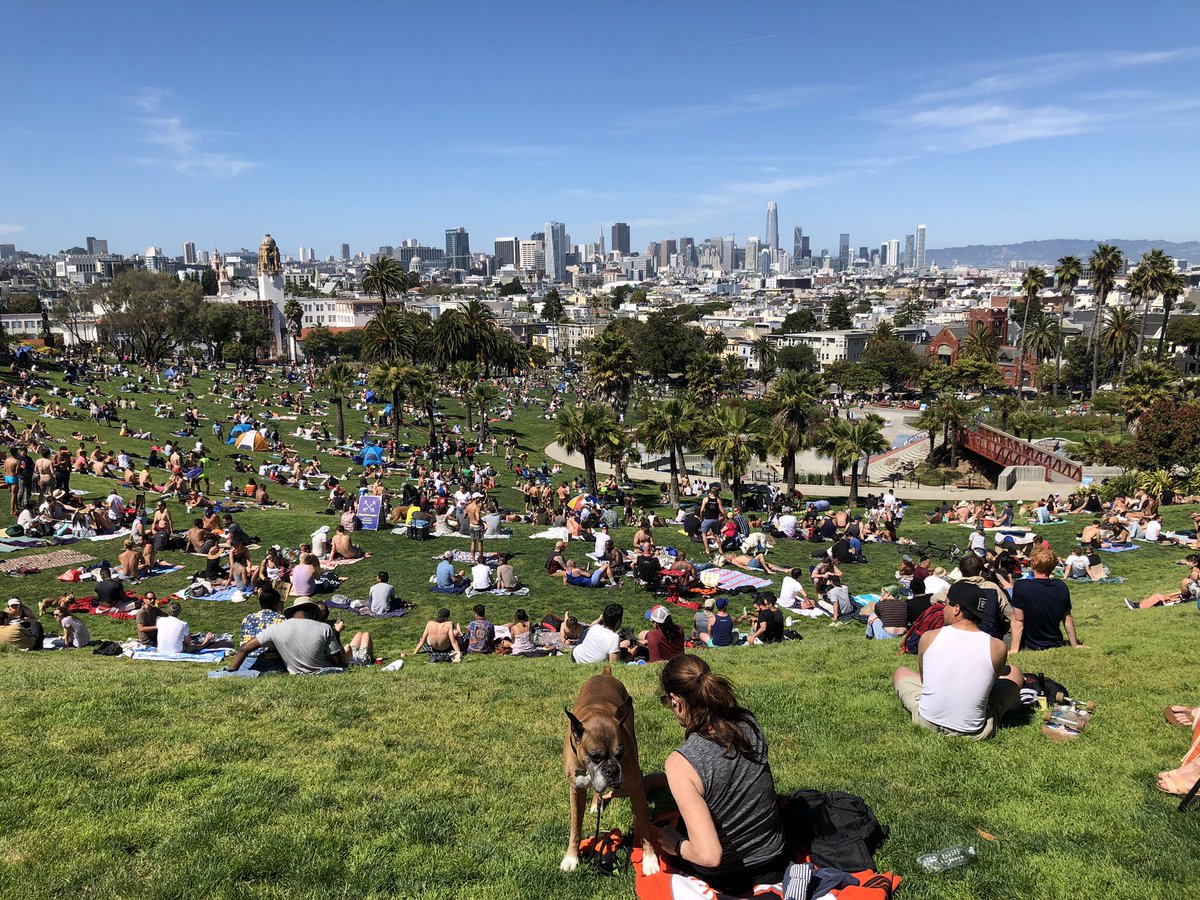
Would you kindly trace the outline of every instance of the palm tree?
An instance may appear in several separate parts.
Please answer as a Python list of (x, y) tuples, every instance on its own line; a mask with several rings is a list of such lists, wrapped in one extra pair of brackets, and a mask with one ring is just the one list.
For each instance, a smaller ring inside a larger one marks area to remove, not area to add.
[(1035, 322), (1031, 323), (1028, 338), (1028, 345), (1036, 360), (1040, 363), (1059, 352), (1061, 345), (1061, 336), (1058, 322), (1047, 316), (1041, 316)]
[(1035, 432), (1043, 429), (1046, 423), (1045, 416), (1038, 412), (1026, 409), (1020, 409), (1011, 416), (1011, 431), (1018, 437), (1023, 437), (1027, 440), (1031, 440)]
[(1136, 345), (1136, 321), (1131, 308), (1126, 306), (1120, 306), (1107, 310), (1107, 323), (1103, 324), (1100, 340), (1101, 348), (1118, 364), (1121, 377), (1124, 377), (1128, 357)]
[(368, 380), (374, 391), (391, 398), (393, 443), (398, 447), (400, 442), (399, 429), (402, 417), (401, 397), (410, 380), (409, 366), (394, 364), (382, 364), (377, 366), (369, 373)]
[(1112, 288), (1116, 278), (1124, 266), (1124, 256), (1120, 249), (1110, 244), (1099, 244), (1089, 257), (1089, 266), (1092, 271), (1091, 281), (1096, 293), (1096, 312), (1092, 330), (1094, 339), (1092, 367), (1091, 396), (1098, 391), (1101, 348), (1102, 311), (1105, 307), (1108, 295)]
[(796, 477), (796, 454), (809, 443), (810, 433), (820, 413), (819, 402), (823, 394), (823, 383), (818, 375), (788, 371), (780, 375), (765, 398), (768, 407), (772, 412), (771, 429), (772, 439), (779, 453), (784, 471), (788, 496), (792, 495), (795, 489)]
[(992, 412), (996, 414), (999, 418), (1001, 430), (1009, 431), (1009, 418), (1019, 409), (1019, 403), (1015, 395), (1004, 394), (996, 398), (995, 402), (991, 404)]
[[(1017, 377), (1018, 396), (1023, 400), (1024, 394), (1021, 389), (1024, 384), (1026, 369), (1026, 355), (1029, 323), (1032, 310), (1037, 301), (1038, 295), (1043, 288), (1047, 276), (1045, 270), (1037, 266), (1032, 266), (1025, 271), (1021, 284), (1021, 288), (1025, 301), (1022, 324)], [(1041, 317), (1040, 309), (1037, 315)]]
[(1000, 347), (1000, 339), (997, 333), (982, 322), (976, 322), (964, 336), (960, 345), (959, 356), (979, 359), (986, 362), (995, 363), (998, 358)]
[(835, 446), (835, 454), (842, 464), (849, 467), (851, 476), (849, 502), (852, 507), (858, 505), (859, 464), (864, 459), (868, 461), (871, 455), (884, 452), (891, 447), (882, 430), (886, 422), (882, 417), (871, 414), (861, 419), (848, 420)]
[(1120, 393), (1120, 401), (1125, 420), (1126, 430), (1133, 431), (1142, 415), (1158, 402), (1176, 399), (1179, 393), (1176, 373), (1168, 367), (1152, 362), (1141, 362), (1132, 368), (1128, 373)]
[(355, 386), (356, 380), (356, 373), (347, 363), (339, 361), (331, 364), (322, 372), (321, 381), (324, 390), (328, 392), (332, 401), (336, 407), (336, 416), (337, 438), (339, 445), (345, 444), (345, 434), (343, 404), (345, 399)]
[(958, 399), (954, 394), (947, 392), (940, 397), (937, 401), (942, 422), (945, 442), (950, 448), (950, 467), (958, 466), (958, 431), (971, 421), (976, 411), (975, 405), (969, 401)]
[[(1068, 300), (1073, 297), (1073, 290), (1082, 276), (1083, 266), (1082, 262), (1078, 257), (1071, 255), (1060, 257), (1054, 272), (1058, 280), (1059, 288), (1062, 301), (1060, 306), (1059, 331), (1061, 335)], [(1062, 356), (1061, 345), (1055, 359), (1055, 383), (1054, 394), (1058, 396)]]
[(389, 256), (383, 256), (378, 259), (376, 263), (367, 265), (361, 280), (361, 287), (368, 295), (375, 294), (380, 296), (382, 306), (386, 309), (388, 296), (403, 293), (408, 287), (407, 275), (395, 259)]
[(931, 468), (934, 464), (934, 457), (936, 445), (936, 432), (943, 427), (937, 404), (928, 404), (913, 423), (914, 427), (928, 434), (929, 450), (926, 462)]
[(488, 422), (488, 409), (504, 394), (499, 388), (492, 384), (485, 382), (481, 382), (473, 387), (468, 394), (467, 401), (475, 406), (479, 414), (479, 439), (482, 441), (489, 429)]
[(463, 398), (463, 404), (466, 412), (468, 430), (474, 430), (473, 410), (470, 404), (466, 402), (466, 395), (470, 388), (478, 382), (481, 370), (476, 363), (466, 360), (459, 360), (452, 364), (447, 373), (447, 379)]
[(1145, 332), (1150, 310), (1150, 306), (1155, 293), (1155, 273), (1144, 261), (1136, 266), (1129, 275), (1127, 281), (1127, 288), (1130, 294), (1134, 299), (1134, 309), (1141, 308), (1136, 346), (1136, 360), (1141, 360), (1145, 337)]
[(640, 454), (635, 445), (633, 437), (630, 431), (619, 427), (611, 433), (608, 441), (601, 448), (600, 455), (613, 469), (614, 476), (620, 484), (627, 480), (626, 466), (631, 461), (640, 461)]
[(1163, 319), (1155, 357), (1155, 362), (1161, 362), (1166, 339), (1167, 328), (1175, 301), (1187, 290), (1188, 284), (1186, 277), (1181, 272), (1171, 271), (1164, 274), (1160, 286), (1163, 302)]
[(741, 504), (742, 478), (752, 457), (765, 459), (767, 440), (766, 430), (763, 423), (740, 405), (720, 405), (710, 413), (706, 437), (702, 441), (702, 449), (713, 462), (715, 471), (722, 480), (731, 484), (735, 506)]
[(647, 450), (657, 453), (665, 452), (669, 455), (670, 469), (669, 494), (672, 507), (679, 507), (679, 469), (676, 458), (682, 458), (684, 446), (694, 433), (694, 410), (680, 398), (668, 398), (655, 404), (648, 409), (637, 428), (638, 439)]
[(407, 368), (408, 379), (406, 387), (406, 394), (412, 406), (423, 411), (427, 420), (428, 442), (431, 447), (437, 440), (435, 405), (440, 394), (436, 379), (436, 374), (431, 366), (424, 364)]
[(838, 444), (848, 426), (847, 420), (842, 418), (831, 418), (826, 420), (812, 439), (812, 447), (818, 454), (831, 460), (831, 475), (838, 484), (842, 482), (844, 467), (837, 453)]
[(704, 340), (705, 348), (708, 352), (718, 355), (723, 354), (728, 345), (728, 339), (719, 328), (710, 332), (706, 335)]
[(386, 365), (395, 365), (412, 359), (413, 353), (416, 346), (416, 339), (408, 317), (394, 308), (385, 308), (375, 314), (364, 328), (362, 353), (364, 361), (371, 364)]
[(869, 343), (874, 346), (886, 344), (897, 339), (897, 333), (894, 325), (890, 320), (882, 319), (876, 325), (872, 332)]
[(559, 411), (557, 418), (557, 442), (569, 453), (579, 453), (583, 458), (586, 485), (590, 492), (595, 492), (597, 483), (596, 457), (612, 440), (615, 432), (620, 430), (611, 408), (601, 403), (585, 402), (580, 408), (565, 407)]
[(601, 396), (613, 405), (619, 421), (624, 420), (632, 387), (635, 362), (632, 347), (628, 339), (617, 331), (605, 331), (594, 339), (583, 358), (590, 380)]
[(708, 404), (714, 401), (719, 390), (722, 368), (721, 358), (713, 354), (704, 352), (694, 353), (688, 361), (686, 367), (686, 377), (689, 389), (700, 399), (702, 403)]
[(774, 343), (766, 336), (761, 336), (752, 343), (750, 353), (757, 365), (760, 380), (765, 384), (769, 382), (775, 368), (777, 360), (777, 349)]
[(478, 298), (470, 300), (462, 309), (461, 314), (472, 359), (487, 367), (489, 354), (496, 349), (499, 338), (499, 332), (495, 323), (492, 310)]

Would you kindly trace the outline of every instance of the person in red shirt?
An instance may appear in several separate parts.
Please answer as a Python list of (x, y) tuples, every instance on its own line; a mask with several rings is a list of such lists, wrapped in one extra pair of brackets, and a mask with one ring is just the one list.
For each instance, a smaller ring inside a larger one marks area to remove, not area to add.
[(647, 614), (653, 624), (651, 629), (643, 634), (643, 638), (648, 650), (648, 661), (651, 663), (667, 661), (684, 652), (684, 636), (681, 628), (674, 623), (667, 608), (661, 605), (655, 605)]

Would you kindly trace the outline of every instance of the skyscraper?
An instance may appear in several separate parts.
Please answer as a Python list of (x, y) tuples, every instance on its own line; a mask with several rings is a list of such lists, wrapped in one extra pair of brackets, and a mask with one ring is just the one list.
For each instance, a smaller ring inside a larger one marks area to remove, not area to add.
[(914, 235), (910, 234), (905, 236), (905, 246), (903, 263), (906, 268), (913, 268), (915, 259), (915, 240)]
[(839, 239), (839, 259), (842, 271), (847, 271), (850, 267), (850, 237), (849, 233), (841, 233)]
[(777, 205), (775, 201), (770, 201), (767, 206), (766, 237), (767, 246), (770, 250), (774, 251), (779, 249), (778, 219), (777, 209)]
[(630, 255), (630, 229), (627, 223), (618, 222), (613, 224), (611, 228), (611, 250), (626, 255)]
[(87, 254), (92, 255), (108, 255), (108, 243), (106, 239), (98, 239), (89, 235), (86, 239)]
[(351, 259), (350, 248), (350, 243), (341, 243), (341, 259), (344, 261), (348, 261)]
[(558, 282), (564, 281), (566, 276), (567, 235), (565, 229), (565, 224), (558, 222), (548, 222), (545, 226), (545, 275), (548, 280)]
[(899, 267), (901, 263), (900, 254), (900, 243), (899, 239), (891, 239), (887, 242), (888, 248), (887, 261), (887, 265), (894, 268)]
[(670, 268), (670, 260), (671, 256), (676, 254), (677, 250), (677, 245), (676, 240), (672, 238), (659, 243), (659, 268), (664, 270)]
[(194, 242), (185, 242), (183, 245), (183, 261), (185, 265), (192, 266), (197, 264), (197, 257), (196, 246)]
[(793, 260), (797, 265), (804, 254), (803, 251), (805, 244), (802, 226), (795, 226), (793, 230)]
[(924, 271), (926, 267), (925, 257), (926, 253), (926, 226), (922, 224), (917, 225), (916, 240), (916, 260), (915, 264), (918, 271)]
[(888, 265), (889, 258), (888, 253), (889, 241), (885, 241), (881, 243), (879, 250), (878, 265), (883, 266)]
[(857, 259), (869, 260), (869, 250), (867, 246), (861, 246), (858, 250)]
[(448, 265), (452, 268), (469, 271), (471, 267), (471, 257), (469, 245), (469, 235), (465, 228), (459, 227), (445, 230), (445, 251)]
[(747, 269), (753, 269), (757, 270), (760, 251), (762, 247), (759, 236), (748, 236), (745, 245), (745, 260), (744, 267)]
[(519, 264), (520, 258), (520, 240), (515, 236), (496, 238), (494, 245), (497, 268), (508, 265), (515, 266)]
[(519, 244), (519, 256), (521, 268), (539, 271), (544, 270), (545, 262), (544, 242), (540, 240), (521, 240)]
[(698, 262), (694, 239), (690, 237), (684, 237), (679, 240), (678, 254), (679, 260), (679, 265), (684, 268), (697, 266)]

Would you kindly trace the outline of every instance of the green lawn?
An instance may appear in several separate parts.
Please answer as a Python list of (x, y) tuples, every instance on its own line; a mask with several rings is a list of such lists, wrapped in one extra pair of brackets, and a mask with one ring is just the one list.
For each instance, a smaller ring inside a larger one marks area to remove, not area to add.
[[(0, 777), (0, 895), (29, 897), (628, 897), (633, 877), (557, 872), (566, 837), (566, 791), (561, 771), (562, 710), (594, 668), (573, 667), (567, 660), (472, 659), (455, 667), (412, 661), (398, 674), (361, 669), (341, 678), (207, 679), (204, 665), (139, 662), (76, 653), (0, 653), (0, 681), (7, 721)], [(1195, 606), (1130, 613), (1121, 598), (1174, 587), (1183, 572), (1170, 549), (1144, 548), (1104, 559), (1128, 584), (1072, 589), (1083, 649), (1020, 654), (1015, 661), (1027, 671), (1044, 671), (1100, 707), (1092, 727), (1073, 745), (1051, 744), (1034, 721), (1015, 720), (985, 745), (950, 740), (910, 726), (889, 685), (897, 646), (865, 641), (860, 629), (800, 620), (805, 640), (778, 648), (711, 651), (713, 667), (732, 678), (765, 727), (778, 789), (841, 789), (865, 796), (892, 833), (877, 862), (905, 876), (902, 898), (1057, 897), (1146, 898), (1200, 894), (1200, 878), (1189, 864), (1200, 826), (1154, 789), (1154, 773), (1175, 764), (1187, 744), (1186, 733), (1162, 722), (1164, 704), (1196, 702)], [(370, 623), (379, 653), (389, 659), (412, 647), (426, 619), (445, 599), (426, 591), (435, 553), (464, 541), (410, 543), (385, 531), (360, 537), (376, 559), (343, 569), (350, 596), (363, 596), (376, 568), (388, 568), (400, 595), (419, 604), (409, 618)], [(550, 543), (528, 539), (529, 527), (513, 539), (494, 543), (516, 553), (517, 572), (534, 587), (529, 598), (488, 598), (489, 618), (504, 623), (520, 605), (535, 616), (568, 610), (590, 619), (607, 601), (625, 602), (628, 622), (639, 620), (652, 601), (642, 592), (565, 589), (541, 568)], [(653, 667), (617, 670), (636, 700), (643, 767), (656, 770), (682, 736), (673, 718), (655, 700)], [(240, 513), (245, 528), (265, 541), (294, 546), (323, 522), (318, 494), (276, 489), (292, 510)], [(966, 870), (930, 877), (917, 870), (915, 855), (953, 843), (974, 843), (981, 859)], [(235, 631), (247, 607), (194, 601), (184, 605), (193, 630)], [(891, 578), (900, 550), (870, 548), (870, 563), (849, 573), (853, 591), (872, 591)], [(522, 410), (513, 425), (535, 464), (554, 426)], [(9, 582), (8, 592), (31, 602), (59, 592), (57, 570)], [(901, 533), (942, 544), (965, 543), (965, 528), (921, 526), (918, 503)], [(87, 624), (96, 638), (127, 638), (133, 624), (92, 617)], [(1059, 552), (1068, 550), (1075, 528), (1066, 524), (1045, 530)], [(183, 573), (145, 582), (161, 595), (184, 584)], [(166, 424), (141, 411), (130, 422), (163, 436)], [(808, 545), (793, 545), (775, 554), (784, 563), (807, 560)], [(619, 801), (604, 821), (629, 829), (628, 805)], [(101, 493), (108, 483), (75, 476), (71, 485)], [(1184, 525), (1188, 509), (1171, 507), (1167, 526)], [(117, 544), (78, 545), (115, 559)], [(450, 603), (459, 621), (469, 619), (469, 600)], [(51, 422), (54, 434), (65, 437), (77, 423)], [(200, 379), (201, 412), (216, 411)], [(212, 474), (219, 485), (230, 465), (222, 458)], [(656, 504), (657, 488), (644, 487), (645, 506)], [(194, 570), (202, 560), (170, 553)], [(621, 527), (614, 537), (627, 546), (632, 532)], [(114, 428), (100, 436), (119, 447)]]

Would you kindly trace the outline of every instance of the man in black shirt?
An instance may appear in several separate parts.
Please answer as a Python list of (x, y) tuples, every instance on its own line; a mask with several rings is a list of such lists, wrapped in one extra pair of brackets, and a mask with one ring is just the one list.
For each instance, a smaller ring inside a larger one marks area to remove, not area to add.
[(756, 611), (754, 631), (747, 638), (747, 644), (762, 643), (766, 644), (783, 642), (783, 635), (784, 621), (782, 612), (776, 607), (774, 595), (769, 592), (764, 592), (755, 596), (754, 604)]

